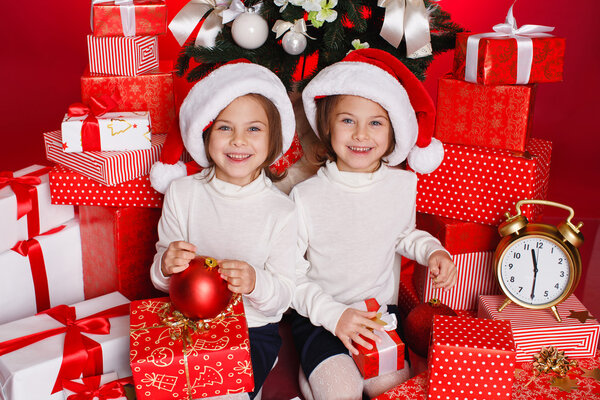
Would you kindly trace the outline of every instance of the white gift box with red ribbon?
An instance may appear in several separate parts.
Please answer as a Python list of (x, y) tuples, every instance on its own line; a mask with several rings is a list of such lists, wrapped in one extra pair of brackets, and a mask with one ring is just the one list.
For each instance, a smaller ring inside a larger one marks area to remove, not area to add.
[(564, 352), (570, 358), (585, 358), (594, 357), (598, 345), (600, 332), (600, 324), (573, 294), (556, 306), (557, 310), (562, 321), (557, 321), (550, 309), (533, 310), (511, 303), (500, 312), (498, 310), (506, 298), (498, 294), (498, 296), (479, 296), (478, 317), (510, 321), (516, 348), (516, 361), (521, 362), (532, 361), (534, 355), (544, 347), (552, 346)]
[(29, 240), (18, 242), (15, 247), (0, 254), (0, 267), (2, 274), (0, 281), (0, 324), (30, 316), (54, 306), (62, 304), (70, 304), (84, 300), (81, 240), (78, 220), (73, 219), (64, 225)]
[(377, 318), (387, 325), (384, 326), (385, 332), (374, 331), (375, 335), (382, 339), (381, 343), (377, 343), (369, 339), (362, 337), (368, 342), (374, 346), (370, 351), (357, 343), (353, 343), (360, 353), (352, 356), (358, 368), (365, 379), (366, 379), (400, 370), (404, 368), (405, 351), (405, 346), (395, 330), (397, 326), (397, 321), (395, 315), (387, 313), (387, 305), (380, 306), (376, 300), (372, 298), (364, 301), (353, 304), (351, 308), (367, 311), (377, 311)]
[(51, 201), (48, 172), (51, 168), (38, 165), (32, 165), (13, 173), (9, 171), (0, 172), (0, 220), (2, 224), (0, 231), (0, 253), (10, 249), (19, 241), (31, 238), (58, 226), (74, 217), (74, 207), (69, 205), (52, 205)]
[(119, 379), (115, 372), (106, 373), (106, 374), (83, 378), (63, 383), (64, 387), (63, 392), (65, 400), (94, 400), (98, 399), (105, 400), (127, 400), (123, 386), (128, 383), (133, 383), (132, 378)]
[(113, 293), (78, 303), (71, 307), (62, 305), (40, 314), (0, 326), (0, 398), (4, 400), (63, 400), (63, 380), (79, 379), (83, 375), (92, 376), (114, 371), (121, 377), (131, 376), (129, 361), (129, 301), (117, 291)]

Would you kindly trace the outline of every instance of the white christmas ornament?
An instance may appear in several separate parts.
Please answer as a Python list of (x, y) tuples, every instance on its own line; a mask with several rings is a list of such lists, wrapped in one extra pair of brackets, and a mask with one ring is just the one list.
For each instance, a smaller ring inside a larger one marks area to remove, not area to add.
[(261, 47), (265, 43), (269, 33), (268, 25), (265, 19), (255, 12), (245, 12), (236, 17), (231, 28), (232, 36), (236, 44), (243, 48), (251, 50)]
[(284, 36), (282, 40), (282, 47), (288, 54), (293, 55), (297, 55), (302, 53), (306, 48), (307, 44), (307, 40), (305, 36), (301, 33), (293, 31), (288, 31)]

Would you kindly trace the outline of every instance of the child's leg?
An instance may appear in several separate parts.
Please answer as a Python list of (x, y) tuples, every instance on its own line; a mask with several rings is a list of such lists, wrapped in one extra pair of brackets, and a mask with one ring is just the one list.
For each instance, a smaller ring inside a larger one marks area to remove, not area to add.
[(282, 342), (279, 332), (279, 325), (275, 323), (249, 329), (250, 349), (252, 366), (253, 370), (255, 387), (254, 392), (250, 393), (248, 398), (254, 399), (262, 387), (277, 358)]
[(353, 360), (349, 355), (348, 351), (339, 339), (323, 328), (312, 325), (309, 319), (301, 316), (294, 312), (292, 316), (292, 329), (294, 340), (299, 356), (303, 373), (308, 378), (306, 382), (301, 380), (301, 389), (304, 396), (309, 399), (319, 400), (323, 399), (358, 400), (362, 399), (363, 380)]
[(376, 397), (402, 383), (409, 379), (410, 375), (410, 366), (406, 362), (403, 369), (398, 371), (364, 380), (364, 392), (371, 398)]

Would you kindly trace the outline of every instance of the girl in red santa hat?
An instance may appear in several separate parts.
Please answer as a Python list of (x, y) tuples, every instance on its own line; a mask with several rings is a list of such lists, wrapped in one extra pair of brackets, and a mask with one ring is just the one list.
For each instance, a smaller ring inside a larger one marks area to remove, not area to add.
[[(350, 355), (358, 353), (355, 344), (373, 348), (364, 338), (381, 342), (372, 330), (383, 331), (382, 326), (373, 321), (376, 312), (361, 311), (356, 305), (374, 297), (381, 306), (397, 302), (393, 297), (395, 283), (394, 274), (395, 260), (399, 254), (429, 267), (432, 278), (438, 288), (448, 289), (456, 283), (457, 270), (449, 254), (433, 236), (415, 228), (417, 176), (413, 171), (393, 167), (407, 160), (414, 172), (429, 173), (436, 169), (443, 159), (443, 145), (432, 137), (435, 115), (433, 102), (418, 79), (397, 59), (384, 51), (373, 49), (360, 49), (352, 52), (341, 61), (323, 69), (304, 89), (302, 96), (308, 120), (324, 146), (323, 164), (315, 176), (295, 186), (290, 194), (298, 209), (300, 254), (306, 254), (297, 267), (297, 286), (292, 304), (296, 311), (292, 325), (294, 338), (301, 362), (300, 381), (302, 392), (307, 399), (362, 399), (363, 390), (372, 398), (407, 379), (409, 374), (408, 356), (404, 369), (364, 380)], [(397, 314), (397, 306), (387, 306), (389, 314)]]
[[(259, 65), (239, 61), (224, 65), (213, 71), (191, 89), (180, 109), (181, 142), (171, 140), (171, 145), (161, 153), (161, 161), (152, 167), (150, 179), (154, 188), (165, 193), (162, 215), (158, 227), (159, 240), (151, 272), (151, 280), (158, 289), (168, 292), (170, 276), (185, 270), (196, 255), (210, 256), (219, 260), (219, 271), (232, 292), (242, 294), (249, 331), (251, 359), (256, 389), (248, 396), (254, 400), (274, 364), (281, 344), (277, 323), (291, 303), (294, 287), (294, 273), (297, 233), (297, 223), (294, 202), (273, 186), (272, 180), (282, 178), (272, 174), (269, 169), (290, 147), (295, 132), (295, 122), (292, 105), (284, 86), (274, 73)], [(196, 163), (205, 168), (201, 173), (188, 176), (184, 164), (179, 161), (184, 146)], [(223, 395), (218, 399), (245, 399), (248, 393)]]

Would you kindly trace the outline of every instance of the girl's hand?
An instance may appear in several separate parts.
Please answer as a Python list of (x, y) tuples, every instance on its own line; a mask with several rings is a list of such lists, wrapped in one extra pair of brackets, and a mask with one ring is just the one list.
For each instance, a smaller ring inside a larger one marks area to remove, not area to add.
[(184, 241), (176, 241), (170, 243), (167, 249), (163, 254), (162, 259), (161, 268), (163, 275), (168, 276), (183, 271), (189, 266), (189, 262), (196, 257), (195, 252), (197, 247), (192, 244)]
[(253, 267), (244, 261), (232, 260), (218, 260), (219, 268), (219, 272), (222, 278), (228, 282), (228, 287), (233, 293), (248, 294), (254, 290), (256, 281), (256, 273)]
[(450, 289), (457, 282), (457, 268), (449, 255), (444, 251), (438, 250), (431, 254), (428, 261), (428, 265), (430, 273), (430, 276), (433, 281), (435, 288), (442, 288), (446, 290)]
[(382, 340), (374, 334), (372, 330), (384, 331), (383, 327), (370, 319), (374, 317), (378, 314), (374, 311), (370, 312), (358, 310), (351, 308), (347, 308), (342, 314), (336, 326), (335, 334), (342, 342), (351, 353), (357, 355), (358, 351), (353, 345), (353, 341), (370, 350), (373, 346), (364, 339), (361, 335), (378, 343)]

